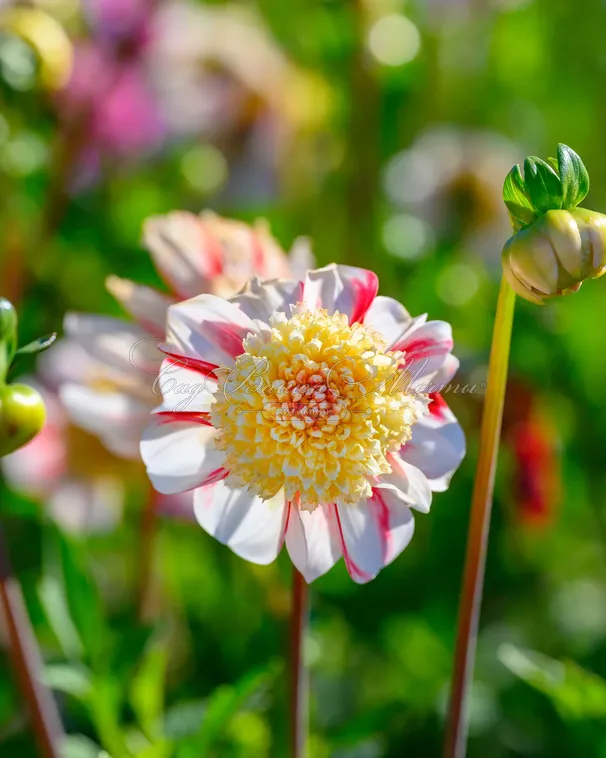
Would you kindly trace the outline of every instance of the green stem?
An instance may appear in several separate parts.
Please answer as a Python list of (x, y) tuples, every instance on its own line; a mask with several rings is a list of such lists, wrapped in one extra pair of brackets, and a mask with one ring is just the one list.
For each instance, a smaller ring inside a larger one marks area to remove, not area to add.
[(465, 567), (460, 605), (449, 713), (444, 749), (444, 758), (464, 758), (466, 753), (467, 735), (466, 703), (473, 676), (478, 628), (486, 562), (486, 557), (493, 497), (494, 482), (498, 453), (507, 377), (515, 301), (515, 294), (503, 277), (500, 289), (495, 319), (487, 383), (487, 389), (480, 436), (480, 447), (472, 500)]
[(309, 689), (309, 676), (304, 659), (304, 644), (309, 622), (309, 589), (302, 575), (294, 567), (293, 574), (291, 619), (290, 638), (290, 694), (291, 758), (307, 758)]

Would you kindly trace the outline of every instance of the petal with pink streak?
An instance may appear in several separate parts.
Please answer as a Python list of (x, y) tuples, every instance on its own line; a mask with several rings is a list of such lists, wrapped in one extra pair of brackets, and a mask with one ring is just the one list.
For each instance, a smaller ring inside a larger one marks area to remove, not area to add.
[(171, 306), (168, 311), (167, 330), (167, 342), (170, 351), (193, 357), (222, 367), (233, 366), (235, 357), (244, 352), (242, 342), (249, 333), (258, 331), (253, 321), (234, 304), (214, 295), (206, 294)]
[(415, 328), (408, 330), (403, 337), (391, 346), (390, 350), (399, 350), (405, 352), (404, 366), (412, 377), (410, 385), (411, 389), (418, 388), (422, 391), (424, 386), (431, 380), (437, 371), (441, 370), (446, 359), (453, 347), (452, 330), (449, 323), (441, 321), (430, 321)]
[(122, 392), (106, 392), (94, 390), (85, 386), (67, 383), (61, 387), (59, 393), (62, 402), (73, 422), (85, 430), (99, 437), (107, 449), (119, 456), (130, 459), (137, 459), (140, 435), (149, 419), (150, 406)]
[(276, 279), (263, 282), (256, 277), (249, 281), (242, 291), (229, 300), (237, 306), (252, 319), (268, 323), (271, 315), (277, 311), (290, 316), (292, 307), (301, 301), (303, 290), (303, 282), (285, 279)]
[(443, 401), (432, 411), (434, 401), (430, 402), (429, 411), (412, 427), (412, 438), (400, 449), (399, 454), (402, 459), (421, 470), (429, 480), (433, 491), (442, 491), (446, 489), (452, 476), (464, 458), (466, 450), (465, 436), (453, 413)]
[(336, 521), (341, 547), (348, 572), (354, 581), (361, 584), (366, 583), (375, 578), (385, 564), (388, 553), (389, 523), (379, 518), (380, 512), (375, 503), (370, 499), (353, 505), (333, 506), (332, 514)]
[(429, 513), (432, 499), (432, 491), (430, 483), (424, 473), (411, 464), (406, 462), (398, 454), (389, 454), (388, 459), (392, 469), (390, 473), (381, 475), (374, 487), (378, 489), (384, 488), (397, 490), (399, 498), (408, 506), (422, 513)]
[(197, 419), (194, 414), (163, 414), (151, 414), (150, 422), (143, 432), (140, 445), (141, 457), (146, 465), (148, 474), (156, 490), (163, 494), (174, 494), (202, 486), (206, 482), (213, 482), (227, 473), (222, 467), (226, 456), (214, 446), (216, 430), (208, 425), (205, 419)]
[(263, 500), (243, 489), (230, 488), (223, 481), (197, 489), (194, 494), (194, 511), (199, 524), (210, 534), (241, 557), (256, 564), (265, 565), (275, 560), (283, 545), (289, 510), (282, 491), (269, 500)]
[(205, 230), (203, 220), (190, 212), (176, 211), (166, 215), (147, 218), (143, 230), (144, 244), (149, 251), (158, 270), (175, 294), (182, 298), (190, 298), (210, 290), (211, 280), (222, 273), (222, 250), (219, 244), (213, 244)]
[(163, 338), (165, 334), (167, 309), (175, 300), (150, 287), (139, 285), (129, 280), (120, 278), (116, 276), (109, 276), (106, 281), (106, 287), (109, 292), (138, 323), (145, 330), (156, 337)]
[(378, 291), (378, 280), (376, 274), (368, 270), (349, 266), (332, 264), (323, 268), (308, 272), (304, 285), (303, 294), (303, 306), (311, 310), (325, 308), (330, 314), (336, 311), (347, 315), (350, 324), (363, 320)]
[(373, 494), (369, 501), (369, 506), (374, 512), (374, 516), (385, 534), (386, 550), (384, 560), (384, 566), (390, 564), (409, 544), (414, 534), (415, 524), (413, 514), (396, 488), (377, 488), (373, 490)]
[(162, 410), (166, 411), (181, 412), (185, 411), (192, 412), (209, 413), (218, 385), (217, 379), (212, 375), (206, 375), (197, 370), (195, 365), (190, 366), (190, 359), (186, 358), (179, 360), (169, 357), (163, 363), (153, 388), (155, 394), (162, 398)]
[(319, 505), (311, 512), (299, 509), (296, 505), (291, 505), (285, 541), (288, 552), (294, 565), (309, 583), (326, 573), (342, 555), (339, 533), (334, 520), (330, 515), (330, 506)]

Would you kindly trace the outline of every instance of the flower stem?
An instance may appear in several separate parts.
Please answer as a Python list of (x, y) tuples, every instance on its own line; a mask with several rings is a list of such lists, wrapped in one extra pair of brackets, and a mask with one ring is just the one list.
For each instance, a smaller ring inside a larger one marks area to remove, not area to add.
[(41, 756), (45, 758), (60, 758), (60, 746), (64, 735), (59, 713), (53, 696), (43, 685), (39, 679), (42, 669), (42, 659), (29, 620), (20, 587), (13, 574), (7, 551), (7, 546), (3, 531), (0, 526), (0, 608), (5, 619), (11, 654), (11, 659), (23, 696), (28, 704), (34, 732)]
[(290, 635), (290, 734), (291, 758), (307, 758), (308, 725), (309, 675), (304, 660), (304, 654), (303, 650), (305, 638), (309, 623), (309, 592), (307, 584), (301, 574), (294, 568), (293, 574), (291, 620)]
[(466, 703), (474, 667), (478, 627), (486, 563), (486, 556), (492, 506), (494, 484), (505, 395), (515, 300), (515, 294), (503, 277), (500, 289), (494, 326), (487, 382), (487, 389), (481, 428), (479, 455), (473, 492), (465, 567), (459, 613), (458, 627), (447, 729), (443, 754), (444, 758), (465, 758), (467, 738)]

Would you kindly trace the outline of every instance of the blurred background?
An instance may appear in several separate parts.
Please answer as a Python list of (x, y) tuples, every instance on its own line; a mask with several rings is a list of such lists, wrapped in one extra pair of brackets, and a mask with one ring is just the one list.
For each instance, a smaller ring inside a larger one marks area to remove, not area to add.
[[(109, 274), (163, 287), (142, 242), (142, 222), (151, 215), (208, 209), (246, 222), (265, 217), (284, 250), (304, 234), (320, 264), (335, 261), (374, 268), (381, 279), (381, 293), (401, 300), (410, 312), (452, 322), (462, 385), (484, 382), (500, 271), (500, 251), (510, 232), (500, 190), (507, 171), (528, 154), (552, 155), (561, 141), (582, 155), (593, 181), (586, 207), (606, 211), (604, 0), (259, 0), (224, 3), (193, 0), (1, 0), (0, 13), (0, 293), (18, 305), (21, 344), (61, 327), (66, 311), (125, 315), (103, 285)], [(50, 418), (40, 438), (4, 466), (0, 505), (13, 561), (69, 735), (69, 758), (104, 756), (260, 758), (286, 755), (285, 643), (289, 608), (290, 567), (286, 554), (269, 567), (256, 567), (238, 558), (185, 518), (164, 514), (155, 537), (157, 618), (138, 615), (138, 586), (149, 486), (140, 464), (115, 457), (97, 439), (69, 423), (48, 370), (23, 357), (13, 373), (44, 388)], [(518, 302), (471, 717), (470, 758), (606, 756), (606, 466), (604, 281), (541, 308)], [(416, 537), (405, 553), (370, 585), (355, 586), (341, 563), (314, 584), (309, 659), (312, 672), (312, 758), (386, 758), (439, 755), (483, 396), (453, 393), (448, 400), (467, 433), (469, 453), (448, 492), (435, 497), (431, 515), (416, 517)], [(0, 756), (24, 758), (37, 754), (5, 647), (0, 652)]]

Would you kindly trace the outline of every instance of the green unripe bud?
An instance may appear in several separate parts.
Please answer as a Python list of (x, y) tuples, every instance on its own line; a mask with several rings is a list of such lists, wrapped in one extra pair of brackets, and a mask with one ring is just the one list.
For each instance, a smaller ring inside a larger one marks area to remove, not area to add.
[(44, 424), (46, 416), (45, 407), (40, 393), (32, 387), (15, 384), (3, 386), (0, 390), (0, 457), (13, 452), (31, 441), (40, 431)]
[(598, 277), (606, 272), (606, 215), (576, 207), (569, 210), (548, 210), (530, 225), (524, 227), (508, 240), (503, 250), (502, 259), (504, 274), (515, 292), (526, 299), (538, 304), (543, 304), (544, 299), (569, 294), (578, 290), (584, 280)]

